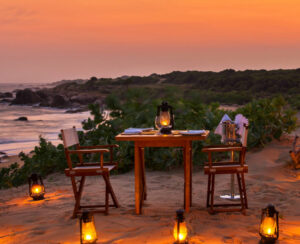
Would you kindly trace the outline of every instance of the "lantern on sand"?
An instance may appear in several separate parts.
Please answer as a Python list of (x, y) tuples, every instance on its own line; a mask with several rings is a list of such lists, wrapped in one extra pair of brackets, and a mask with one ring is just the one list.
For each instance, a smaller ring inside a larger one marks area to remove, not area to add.
[(184, 211), (180, 209), (176, 211), (176, 219), (173, 231), (173, 235), (175, 240), (174, 244), (179, 244), (188, 243), (187, 240), (187, 235), (188, 233), (186, 223), (184, 220)]
[(96, 243), (97, 239), (97, 234), (94, 222), (94, 217), (92, 213), (87, 211), (84, 211), (81, 216), (80, 221), (80, 234), (81, 244), (91, 244)]
[(162, 102), (162, 104), (157, 107), (157, 112), (155, 120), (155, 124), (157, 128), (158, 129), (159, 129), (161, 134), (171, 134), (171, 130), (174, 129), (174, 119), (173, 110), (172, 106), (169, 106), (167, 102)]
[(45, 189), (41, 176), (36, 174), (37, 173), (33, 173), (30, 177), (28, 177), (29, 190), (29, 194), (33, 199), (34, 200), (39, 200), (44, 199)]
[(279, 212), (277, 211), (276, 210), (274, 206), (270, 204), (266, 208), (262, 209), (262, 211), (260, 229), (261, 242), (264, 243), (273, 243), (278, 239), (279, 235), (279, 227), (278, 216)]

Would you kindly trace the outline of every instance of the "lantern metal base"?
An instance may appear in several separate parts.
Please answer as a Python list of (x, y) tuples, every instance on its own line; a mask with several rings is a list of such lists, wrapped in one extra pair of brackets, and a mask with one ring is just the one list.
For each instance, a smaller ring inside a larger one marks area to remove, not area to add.
[(160, 133), (163, 134), (167, 134), (165, 135), (169, 134), (172, 134), (172, 132), (171, 128), (166, 128), (164, 127), (160, 129)]
[(44, 195), (36, 197), (32, 197), (34, 201), (42, 200), (45, 199)]
[(188, 244), (188, 241), (180, 242), (176, 241), (172, 244)]
[(277, 238), (276, 240), (276, 238), (272, 238), (262, 237), (259, 243), (262, 244), (272, 244), (276, 243)]
[(231, 200), (235, 201), (233, 200), (240, 200), (240, 195), (220, 195), (221, 200), (222, 199)]

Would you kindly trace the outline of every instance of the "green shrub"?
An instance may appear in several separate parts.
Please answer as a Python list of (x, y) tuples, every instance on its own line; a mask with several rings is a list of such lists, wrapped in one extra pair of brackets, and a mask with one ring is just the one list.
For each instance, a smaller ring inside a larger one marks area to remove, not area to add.
[(18, 186), (27, 182), (27, 179), (34, 171), (44, 177), (51, 173), (59, 171), (63, 171), (67, 166), (65, 157), (64, 153), (64, 149), (62, 145), (57, 146), (57, 147), (46, 141), (44, 138), (40, 137), (39, 146), (36, 146), (32, 152), (34, 156), (30, 157), (22, 152), (18, 156), (24, 161), (24, 165), (21, 168), (16, 162), (7, 168), (2, 168), (0, 171), (0, 189), (9, 187), (14, 186)]
[[(278, 140), (283, 133), (289, 133), (295, 128), (297, 119), (295, 115), (296, 112), (290, 109), (283, 97), (279, 97), (268, 99), (254, 100), (243, 107), (234, 112), (230, 111), (220, 110), (218, 102), (207, 105), (200, 103), (198, 96), (191, 96), (186, 99), (181, 98), (172, 87), (166, 90), (165, 99), (173, 106), (175, 117), (175, 129), (206, 129), (212, 131), (205, 142), (201, 141), (193, 143), (193, 163), (201, 165), (206, 159), (206, 155), (201, 152), (203, 145), (220, 144), (220, 136), (213, 133), (223, 115), (227, 113), (232, 119), (237, 113), (241, 113), (248, 118), (250, 123), (249, 127), (248, 146), (250, 148), (263, 146), (274, 138)], [(110, 111), (110, 120), (103, 118), (102, 111), (98, 105), (90, 105), (91, 117), (82, 122), (84, 132), (79, 132), (80, 144), (85, 145), (116, 144), (115, 136), (129, 127), (153, 127), (157, 106), (161, 103), (162, 99), (155, 99), (144, 89), (128, 89), (121, 99), (114, 95), (108, 96), (105, 101), (106, 110)], [(40, 145), (35, 147), (32, 158), (22, 152), (20, 156), (24, 163), (22, 167), (16, 164), (0, 169), (0, 188), (15, 186), (25, 183), (29, 175), (33, 172), (39, 173), (44, 176), (57, 171), (62, 171), (67, 166), (64, 153), (64, 149), (61, 144), (56, 147), (42, 138), (40, 138)], [(182, 150), (177, 148), (150, 148), (145, 151), (146, 164), (149, 168), (155, 170), (163, 170), (172, 168), (182, 164)], [(134, 156), (134, 148), (132, 142), (117, 142), (121, 146), (114, 156), (119, 160), (119, 172), (125, 172), (133, 168)], [(91, 156), (90, 160), (95, 159)]]

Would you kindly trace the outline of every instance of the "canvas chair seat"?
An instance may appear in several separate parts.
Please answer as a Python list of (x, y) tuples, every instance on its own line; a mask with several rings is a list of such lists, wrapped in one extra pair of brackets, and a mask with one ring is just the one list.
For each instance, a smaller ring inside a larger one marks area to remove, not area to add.
[[(94, 212), (102, 212), (108, 215), (108, 210), (109, 206), (120, 207), (110, 182), (110, 171), (117, 168), (118, 163), (113, 160), (113, 149), (118, 147), (118, 145), (108, 145), (86, 146), (80, 146), (78, 136), (75, 127), (72, 128), (61, 130), (68, 166), (65, 170), (65, 175), (71, 178), (71, 181), (75, 200), (75, 204), (73, 212), (73, 218), (77, 217), (77, 214), (81, 213), (82, 209), (87, 208)], [(81, 200), (84, 184), (87, 176), (98, 176), (96, 175), (102, 176), (105, 184), (105, 204), (91, 205), (81, 205)], [(99, 162), (84, 162), (83, 155), (86, 154), (92, 154), (96, 153), (100, 154)], [(73, 167), (73, 163), (71, 159), (71, 153), (78, 156), (79, 161), (75, 167)], [(104, 153), (110, 153), (110, 158), (109, 162), (104, 163), (103, 156)], [(113, 203), (111, 206), (109, 203), (109, 195), (111, 196)], [(69, 147), (75, 147), (77, 150), (70, 150)]]
[(213, 173), (216, 174), (223, 174), (240, 173), (248, 173), (248, 165), (241, 166), (240, 164), (223, 162), (225, 163), (215, 165), (210, 168), (209, 166), (205, 166), (204, 169), (204, 173), (207, 174)]
[(109, 172), (112, 170), (116, 168), (116, 166), (114, 165), (106, 165), (108, 166), (103, 166), (103, 168), (102, 168), (99, 166), (80, 166), (70, 169), (65, 169), (65, 174), (68, 176), (74, 175), (75, 176), (83, 176), (81, 175), (89, 176), (98, 175), (102, 175), (104, 170), (105, 171)]

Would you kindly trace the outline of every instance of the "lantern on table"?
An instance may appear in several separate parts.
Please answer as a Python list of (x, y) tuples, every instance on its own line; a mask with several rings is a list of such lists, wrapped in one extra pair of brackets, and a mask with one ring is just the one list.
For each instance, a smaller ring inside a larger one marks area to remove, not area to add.
[(34, 200), (40, 200), (44, 199), (45, 189), (41, 176), (35, 173), (34, 173), (28, 178), (29, 190), (29, 194), (33, 199)]
[(155, 124), (157, 129), (159, 129), (161, 134), (171, 134), (171, 130), (174, 129), (174, 119), (173, 110), (172, 106), (169, 106), (167, 102), (162, 102), (162, 104), (157, 107), (157, 114), (155, 120)]
[(94, 217), (92, 213), (87, 211), (84, 211), (81, 216), (80, 221), (80, 236), (81, 244), (91, 244), (96, 243), (97, 239), (97, 234), (94, 222)]
[(259, 233), (261, 237), (261, 242), (264, 243), (273, 243), (278, 239), (279, 235), (279, 227), (278, 216), (279, 212), (277, 211), (276, 210), (274, 206), (270, 204), (266, 208), (262, 209), (261, 222), (260, 227), (260, 231)]
[(175, 240), (174, 244), (179, 244), (188, 243), (187, 240), (187, 235), (188, 233), (186, 223), (184, 220), (184, 210), (180, 210), (182, 209), (176, 211), (176, 219), (173, 231), (173, 235)]

